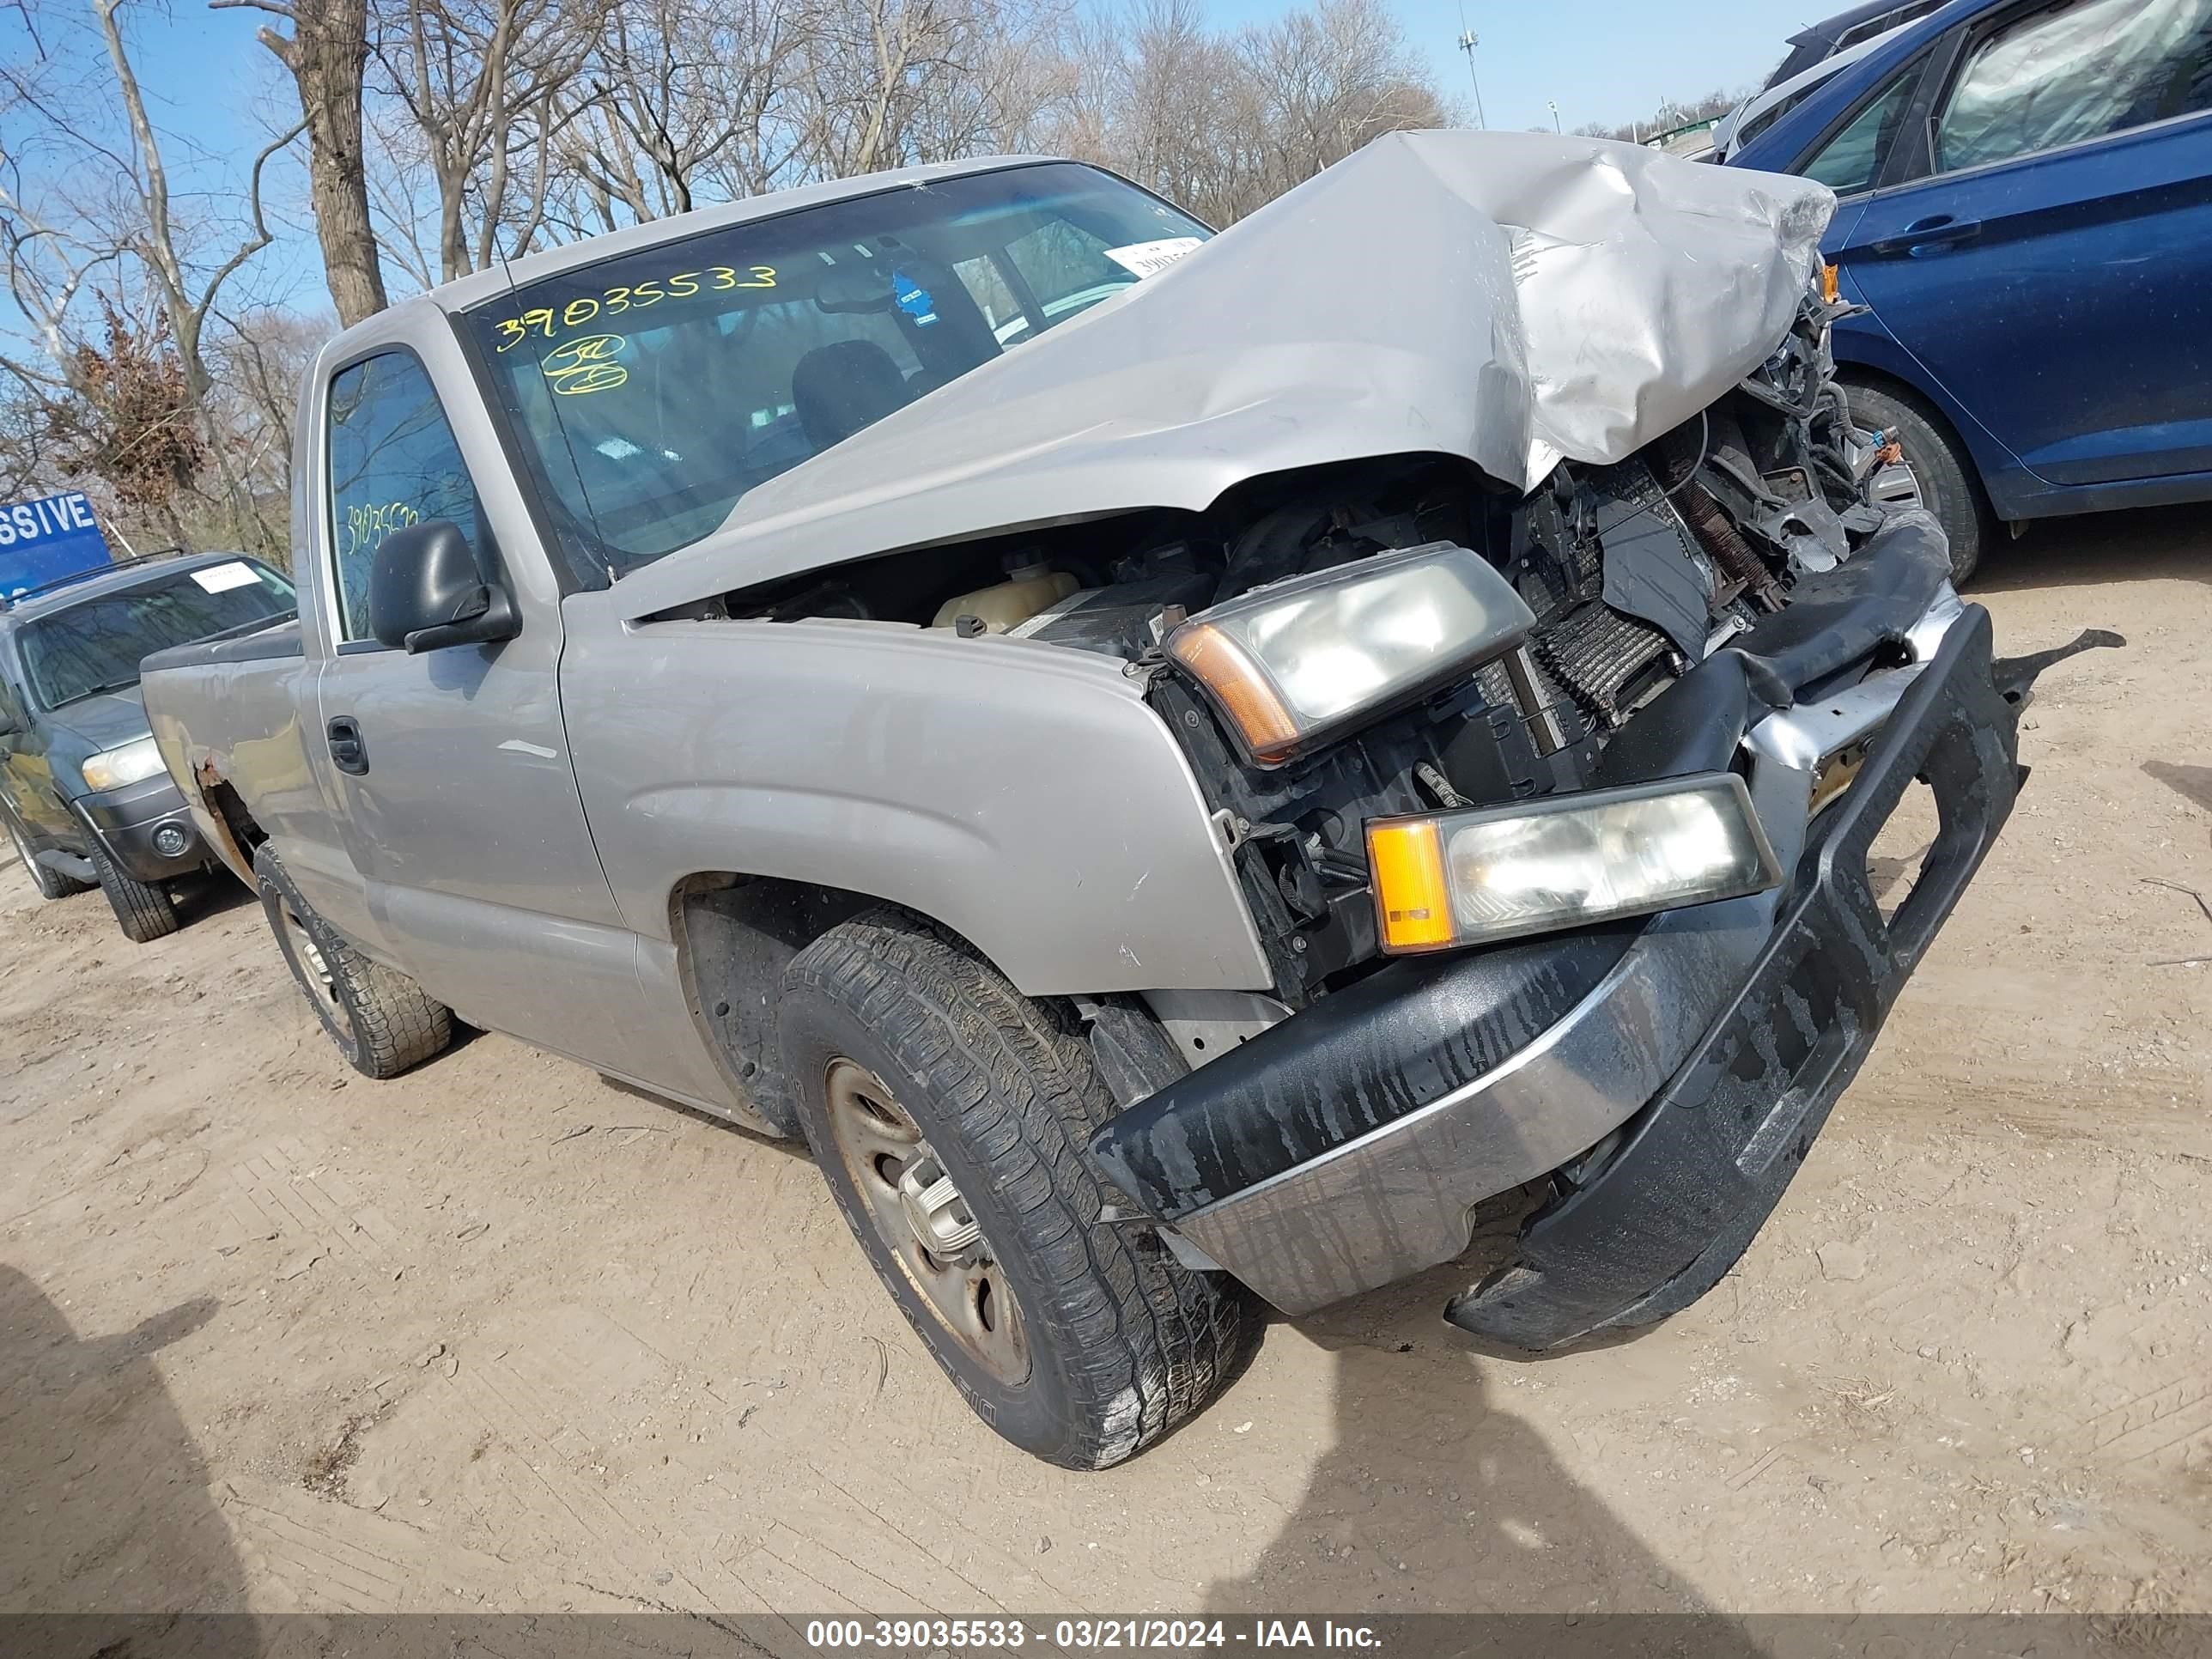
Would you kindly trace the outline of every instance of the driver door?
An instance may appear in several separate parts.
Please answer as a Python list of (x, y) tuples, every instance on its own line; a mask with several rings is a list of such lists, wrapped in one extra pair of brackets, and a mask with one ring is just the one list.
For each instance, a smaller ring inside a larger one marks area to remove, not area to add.
[[(357, 882), (365, 946), (398, 963), (465, 1018), (613, 1072), (651, 1075), (632, 1055), (628, 1035), (642, 1015), (634, 934), (623, 925), (587, 830), (569, 759), (555, 679), (562, 641), (557, 591), (487, 429), (472, 456), (458, 433), (429, 363), (410, 346), (394, 343), (338, 368), (323, 389), (326, 578), (320, 623), (332, 643), (318, 685), (319, 764), (335, 793), (341, 836)], [(467, 532), (481, 567), (502, 575), (523, 620), (510, 640), (406, 653), (371, 636), (367, 598), (375, 551), (396, 528), (438, 518)], [(478, 488), (478, 478), (499, 478), (514, 510)]]

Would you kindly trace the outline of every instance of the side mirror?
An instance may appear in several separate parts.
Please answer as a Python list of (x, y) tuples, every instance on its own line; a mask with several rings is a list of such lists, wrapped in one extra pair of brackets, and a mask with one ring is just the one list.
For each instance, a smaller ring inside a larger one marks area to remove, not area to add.
[(375, 550), (369, 574), (368, 613), (371, 633), (382, 644), (413, 653), (453, 645), (495, 641), (512, 637), (520, 630), (520, 620), (504, 588), (485, 580), (463, 531), (449, 520), (432, 519), (393, 532)]

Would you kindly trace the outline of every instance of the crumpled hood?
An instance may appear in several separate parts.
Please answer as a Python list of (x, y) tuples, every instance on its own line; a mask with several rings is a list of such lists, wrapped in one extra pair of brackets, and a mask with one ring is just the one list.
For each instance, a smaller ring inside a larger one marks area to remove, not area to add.
[(1835, 200), (1826, 186), (1795, 178), (1702, 165), (1628, 144), (1553, 135), (1434, 131), (1389, 134), (1250, 216), (1164, 270), (923, 398), (748, 494), (717, 532), (621, 580), (624, 613), (635, 617), (760, 581), (896, 550), (1157, 506), (1200, 510), (1246, 477), (1317, 465), (1409, 451), (1456, 454), (1514, 489), (1532, 489), (1561, 458), (1607, 465), (1696, 414), (1762, 362), (1790, 327)]

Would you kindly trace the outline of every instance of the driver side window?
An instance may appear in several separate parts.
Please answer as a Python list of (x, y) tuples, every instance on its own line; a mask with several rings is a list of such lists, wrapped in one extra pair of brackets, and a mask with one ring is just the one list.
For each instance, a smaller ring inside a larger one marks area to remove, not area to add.
[(340, 370), (331, 382), (328, 416), (331, 534), (342, 642), (370, 638), (368, 599), (370, 568), (377, 547), (395, 531), (429, 520), (449, 520), (475, 543), (479, 537), (477, 495), (426, 369), (412, 353), (391, 349)]

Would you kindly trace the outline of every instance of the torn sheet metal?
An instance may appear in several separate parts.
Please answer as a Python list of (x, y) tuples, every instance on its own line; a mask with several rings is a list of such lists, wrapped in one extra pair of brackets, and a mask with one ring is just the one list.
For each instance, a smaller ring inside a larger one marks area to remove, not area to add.
[(1610, 465), (1693, 415), (1762, 362), (1789, 326), (1835, 199), (1826, 187), (1800, 179), (1701, 165), (1629, 144), (1554, 135), (1432, 131), (1388, 135), (1109, 301), (925, 396), (745, 495), (720, 530), (622, 580), (629, 613), (639, 617), (709, 594), (882, 552), (1148, 507), (1202, 509), (1244, 478), (1318, 465), (1413, 451), (1456, 454), (1511, 488), (1532, 489), (1561, 458)]
[(1641, 147), (1523, 134), (1419, 136), (1477, 142), (1479, 149), (1453, 155), (1454, 167), (1480, 180), (1474, 200), (1508, 230), (1533, 399), (1532, 441), (1521, 483), (1532, 489), (1559, 458), (1609, 465), (1698, 413), (1760, 363), (1790, 328), (1836, 201), (1831, 190), (1812, 180), (1692, 163)]
[(1680, 520), (1640, 463), (1620, 470), (1632, 477), (1615, 482), (1630, 485), (1626, 494), (1601, 495), (1594, 514), (1594, 526), (1603, 545), (1602, 598), (1609, 608), (1639, 618), (1664, 632), (1688, 662), (1702, 660), (1712, 627), (1713, 583)]

